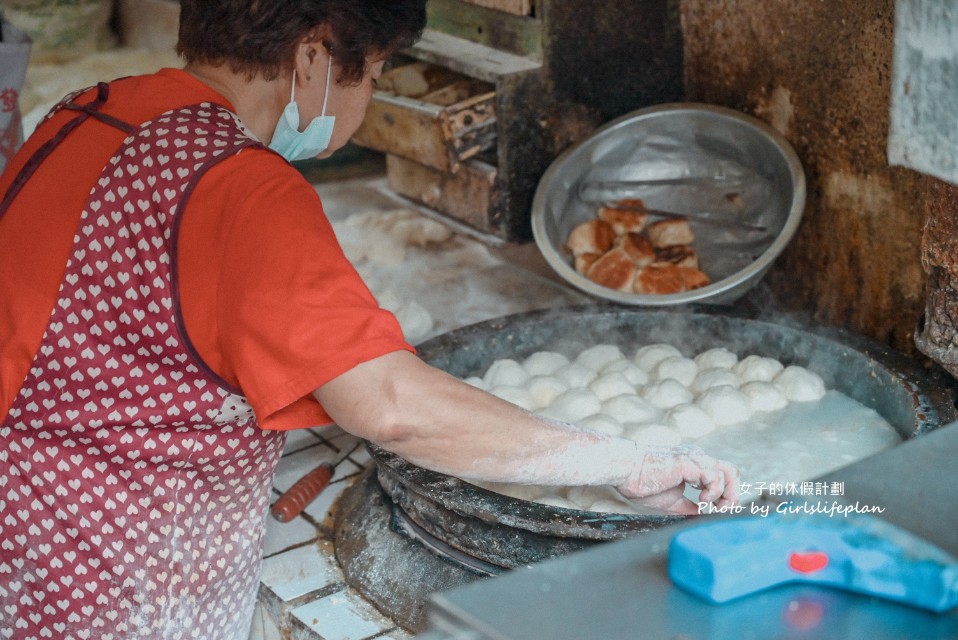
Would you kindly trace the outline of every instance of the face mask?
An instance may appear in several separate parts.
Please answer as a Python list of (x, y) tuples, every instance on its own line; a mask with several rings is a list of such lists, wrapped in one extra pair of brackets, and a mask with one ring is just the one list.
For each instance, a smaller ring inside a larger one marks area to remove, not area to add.
[(294, 68), (293, 73), (291, 99), (278, 122), (269, 147), (291, 162), (313, 158), (327, 149), (331, 139), (336, 117), (325, 115), (329, 92), (332, 64), (330, 57), (322, 114), (311, 121), (304, 131), (299, 132), (300, 118), (298, 106), (295, 100), (295, 91), (296, 73)]

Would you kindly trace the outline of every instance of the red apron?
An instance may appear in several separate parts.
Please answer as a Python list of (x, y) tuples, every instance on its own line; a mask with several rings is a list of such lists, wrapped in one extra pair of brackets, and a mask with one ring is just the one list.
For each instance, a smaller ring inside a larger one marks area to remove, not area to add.
[[(0, 638), (191, 638), (235, 640), (247, 638), (258, 588), (265, 518), (272, 480), (285, 434), (260, 430), (244, 397), (208, 369), (187, 339), (178, 305), (176, 247), (179, 218), (198, 180), (216, 163), (258, 143), (248, 136), (234, 114), (208, 102), (175, 110), (134, 128), (96, 111), (107, 98), (108, 85), (100, 85), (98, 97), (88, 105), (61, 104), (78, 115), (24, 168), (23, 181), (62, 138), (93, 117), (128, 132), (126, 138), (102, 172), (87, 201), (50, 321), (20, 392), (0, 427)], [(0, 217), (18, 190), (16, 182), (0, 207)]]

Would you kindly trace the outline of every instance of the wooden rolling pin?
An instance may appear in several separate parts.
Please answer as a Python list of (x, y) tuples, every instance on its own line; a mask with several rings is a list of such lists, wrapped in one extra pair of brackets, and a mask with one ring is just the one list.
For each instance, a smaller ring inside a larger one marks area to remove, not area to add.
[(349, 455), (359, 447), (363, 441), (359, 440), (349, 448), (344, 448), (334, 460), (321, 464), (301, 478), (279, 497), (271, 508), (271, 513), (275, 519), (281, 522), (288, 522), (300, 514), (311, 502), (317, 498), (328, 485), (335, 472), (336, 467)]

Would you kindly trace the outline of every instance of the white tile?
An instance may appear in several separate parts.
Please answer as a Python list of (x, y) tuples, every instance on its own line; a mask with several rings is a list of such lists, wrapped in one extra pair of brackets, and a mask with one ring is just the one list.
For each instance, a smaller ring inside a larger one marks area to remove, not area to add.
[(299, 619), (305, 626), (316, 633), (324, 640), (363, 640), (394, 627), (394, 623), (383, 616), (368, 603), (347, 589), (292, 610), (292, 615)]
[(262, 603), (258, 603), (254, 611), (253, 619), (250, 633), (249, 640), (283, 640), (283, 636), (278, 626), (266, 609)]
[(310, 504), (306, 507), (305, 512), (317, 522), (324, 522), (329, 515), (333, 505), (339, 498), (344, 490), (352, 484), (352, 480), (343, 480), (334, 482)]
[(267, 519), (263, 556), (268, 557), (286, 549), (317, 539), (318, 531), (314, 525), (301, 517), (297, 517), (286, 523), (279, 522), (270, 515)]
[(349, 459), (345, 459), (336, 468), (331, 482), (335, 483), (341, 481), (349, 476), (355, 475), (362, 471), (362, 468), (358, 465), (354, 463)]
[(330, 441), (347, 435), (347, 432), (337, 425), (336, 424), (326, 425), (326, 426), (309, 428), (309, 431), (315, 436), (319, 438), (323, 438)]
[(360, 438), (339, 428), (338, 434), (335, 430), (331, 430), (327, 433), (322, 434), (323, 437), (339, 446), (339, 442), (354, 441), (358, 441)]
[(283, 452), (284, 456), (302, 449), (319, 444), (321, 440), (309, 429), (299, 429), (288, 432), (286, 443)]
[(371, 457), (366, 446), (362, 446), (353, 452), (348, 458), (365, 468), (371, 461)]
[(274, 592), (281, 600), (286, 601), (342, 581), (343, 575), (337, 564), (319, 545), (312, 544), (290, 550), (264, 560), (261, 579), (262, 583)]

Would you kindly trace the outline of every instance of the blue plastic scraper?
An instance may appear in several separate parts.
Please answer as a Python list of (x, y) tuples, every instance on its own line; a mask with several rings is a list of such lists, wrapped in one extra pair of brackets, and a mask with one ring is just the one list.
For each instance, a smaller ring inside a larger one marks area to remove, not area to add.
[(856, 515), (841, 518), (781, 516), (726, 519), (683, 530), (673, 538), (669, 552), (669, 576), (675, 584), (712, 603), (722, 603), (785, 583), (802, 582), (837, 588), (883, 598), (937, 612), (944, 612), (958, 606), (958, 561), (948, 553), (908, 532), (870, 516)]

